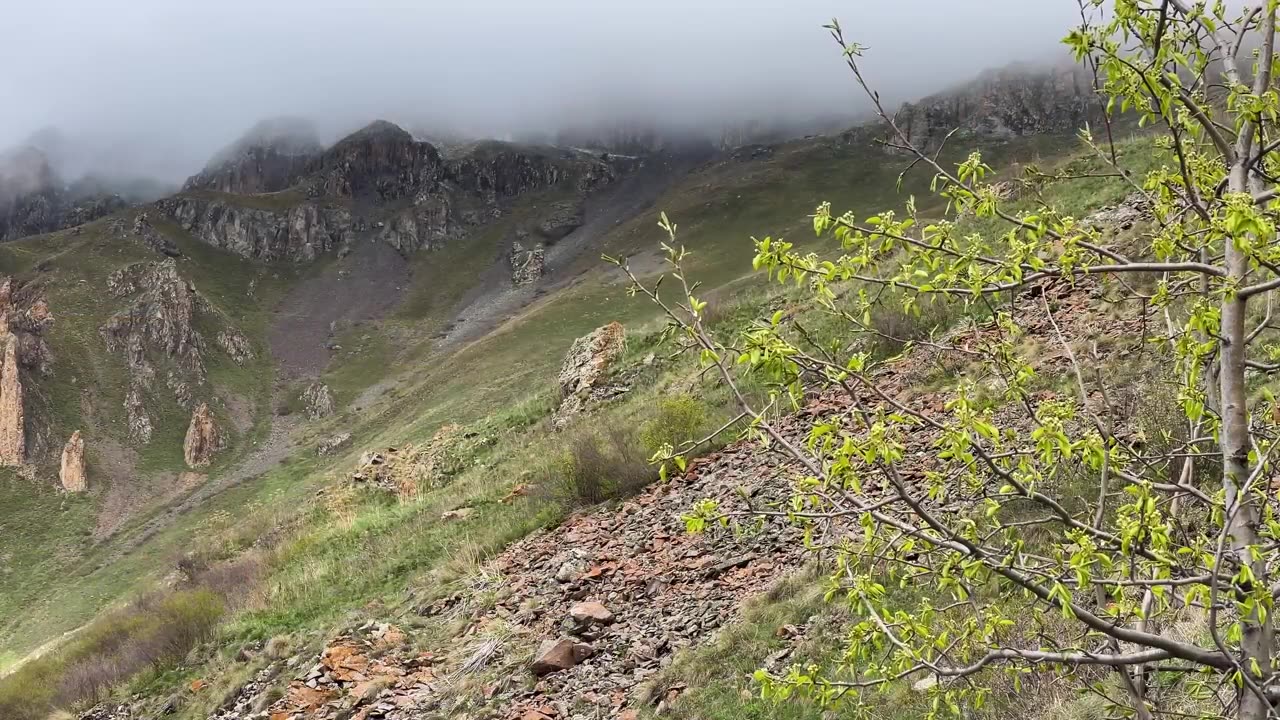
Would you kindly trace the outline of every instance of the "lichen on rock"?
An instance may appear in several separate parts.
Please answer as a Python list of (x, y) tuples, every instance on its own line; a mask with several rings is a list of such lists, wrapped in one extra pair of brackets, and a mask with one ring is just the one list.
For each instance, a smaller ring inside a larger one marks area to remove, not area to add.
[(612, 322), (574, 341), (563, 363), (558, 379), (562, 399), (553, 419), (555, 427), (562, 427), (573, 417), (579, 414), (591, 404), (625, 392), (625, 387), (604, 384), (603, 380), (611, 364), (621, 357), (625, 349), (625, 330), (619, 322)]
[(336, 408), (335, 401), (329, 388), (325, 383), (316, 381), (308, 386), (301, 395), (305, 413), (309, 419), (316, 420), (332, 415)]

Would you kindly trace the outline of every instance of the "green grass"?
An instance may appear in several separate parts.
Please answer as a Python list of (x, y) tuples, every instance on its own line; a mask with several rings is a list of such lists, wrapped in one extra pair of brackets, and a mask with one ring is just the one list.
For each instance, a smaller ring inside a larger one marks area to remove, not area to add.
[[(47, 455), (38, 457), (40, 479), (32, 483), (30, 492), (6, 492), (0, 512), (0, 530), (19, 548), (33, 548), (29, 556), (16, 557), (0, 585), (0, 640), (15, 657), (47, 639), (71, 629), (134, 587), (141, 578), (166, 568), (177, 548), (160, 550), (150, 546), (110, 568), (100, 567), (112, 550), (109, 545), (94, 545), (89, 536), (107, 489), (101, 475), (95, 476), (95, 457), (108, 439), (131, 447), (125, 432), (122, 403), (130, 382), (123, 358), (108, 351), (98, 329), (130, 301), (111, 298), (105, 289), (108, 273), (133, 262), (158, 260), (158, 256), (139, 243), (114, 237), (104, 220), (85, 227), (78, 236), (67, 232), (27, 239), (0, 247), (0, 272), (42, 280), (55, 321), (46, 338), (55, 353), (50, 377), (27, 377), (28, 419), (45, 429), (51, 444)], [(288, 268), (265, 268), (200, 243), (170, 224), (158, 219), (152, 224), (175, 240), (184, 255), (178, 267), (213, 308), (196, 319), (205, 340), (209, 386), (196, 392), (197, 399), (237, 398), (249, 408), (253, 424), (242, 436), (235, 434), (221, 402), (212, 403), (231, 442), (211, 471), (216, 473), (244, 455), (268, 429), (272, 366), (264, 341), (269, 309), (294, 277)], [(190, 415), (157, 380), (148, 408), (155, 430), (151, 443), (138, 449), (137, 480), (125, 477), (124, 482), (155, 483), (166, 474), (183, 470), (182, 445)], [(92, 491), (85, 497), (65, 498), (51, 489), (61, 443), (77, 428), (85, 432)], [(251, 339), (258, 357), (241, 368), (216, 347), (215, 335), (228, 321)], [(135, 508), (139, 511), (121, 533), (122, 537), (157, 508)], [(249, 283), (256, 280), (255, 301), (248, 301)], [(167, 362), (156, 360), (157, 372), (163, 378)], [(44, 523), (31, 521), (37, 515), (57, 520)], [(23, 587), (7, 588), (10, 581)]]

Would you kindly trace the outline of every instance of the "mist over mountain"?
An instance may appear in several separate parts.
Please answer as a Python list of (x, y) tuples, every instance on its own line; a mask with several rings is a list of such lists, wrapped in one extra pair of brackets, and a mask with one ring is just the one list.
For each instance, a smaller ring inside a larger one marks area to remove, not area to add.
[[(56, 0), (8, 8), (0, 64), (28, 69), (0, 76), (0, 148), (22, 143), (42, 128), (53, 127), (73, 141), (60, 145), (53, 162), (68, 178), (87, 173), (154, 177), (178, 184), (263, 118), (286, 115), (312, 120), (325, 144), (379, 117), (444, 136), (554, 138), (561, 131), (643, 125), (669, 132), (701, 132), (757, 126), (809, 129), (814, 118), (843, 118), (865, 110), (822, 24), (840, 16), (851, 38), (872, 46), (867, 68), (888, 100), (912, 99), (1007, 61), (1042, 58), (1073, 20), (1074, 3), (1029, 3), (1024, 0), (919, 0), (908, 6), (869, 0), (800, 0), (783, 4), (721, 0), (598, 3), (579, 0), (402, 3), (380, 0), (359, 5), (291, 0), (172, 3), (151, 0), (109, 5), (81, 0)], [(1016, 34), (990, 18), (1018, 17)]]

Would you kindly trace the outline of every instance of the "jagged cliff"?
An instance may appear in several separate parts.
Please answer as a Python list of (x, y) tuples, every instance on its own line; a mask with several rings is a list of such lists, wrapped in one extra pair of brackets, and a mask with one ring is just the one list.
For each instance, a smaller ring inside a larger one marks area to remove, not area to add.
[(1078, 66), (1011, 66), (1003, 69), (988, 71), (966, 85), (902, 105), (894, 120), (914, 143), (928, 147), (936, 146), (952, 129), (969, 136), (1008, 137), (1074, 132), (1096, 117), (1101, 110), (1094, 94), (1092, 77)]
[[(494, 142), (479, 143), (447, 158), (438, 148), (385, 121), (378, 121), (347, 137), (311, 159), (288, 192), (240, 197), (233, 192), (258, 187), (279, 189), (279, 182), (265, 183), (264, 174), (252, 169), (257, 156), (218, 174), (202, 174), (187, 183), (192, 190), (158, 202), (156, 207), (200, 240), (252, 259), (304, 262), (349, 245), (356, 237), (366, 233), (406, 254), (436, 246), (502, 214), (504, 206), (520, 194), (555, 186), (580, 196), (611, 182), (634, 161), (609, 161), (585, 152)], [(253, 181), (234, 180), (249, 176)]]

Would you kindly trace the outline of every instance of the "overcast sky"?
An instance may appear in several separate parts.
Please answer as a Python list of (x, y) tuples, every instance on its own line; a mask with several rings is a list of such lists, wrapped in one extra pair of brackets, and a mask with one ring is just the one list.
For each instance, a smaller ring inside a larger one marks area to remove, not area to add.
[[(987, 66), (1046, 57), (1077, 16), (1074, 0), (590, 0), (163, 0), (5, 0), (0, 27), (0, 148), (19, 142), (39, 128), (53, 125), (76, 137), (112, 138), (118, 150), (106, 160), (128, 170), (180, 177), (197, 170), (211, 154), (263, 117), (285, 114), (312, 117), (327, 140), (376, 118), (495, 135), (599, 120), (660, 118), (675, 125), (853, 112), (862, 108), (837, 51), (820, 26), (836, 15), (850, 38), (871, 46), (867, 68), (885, 96), (907, 99), (967, 78)], [(145, 138), (144, 149), (132, 148), (122, 137)]]

